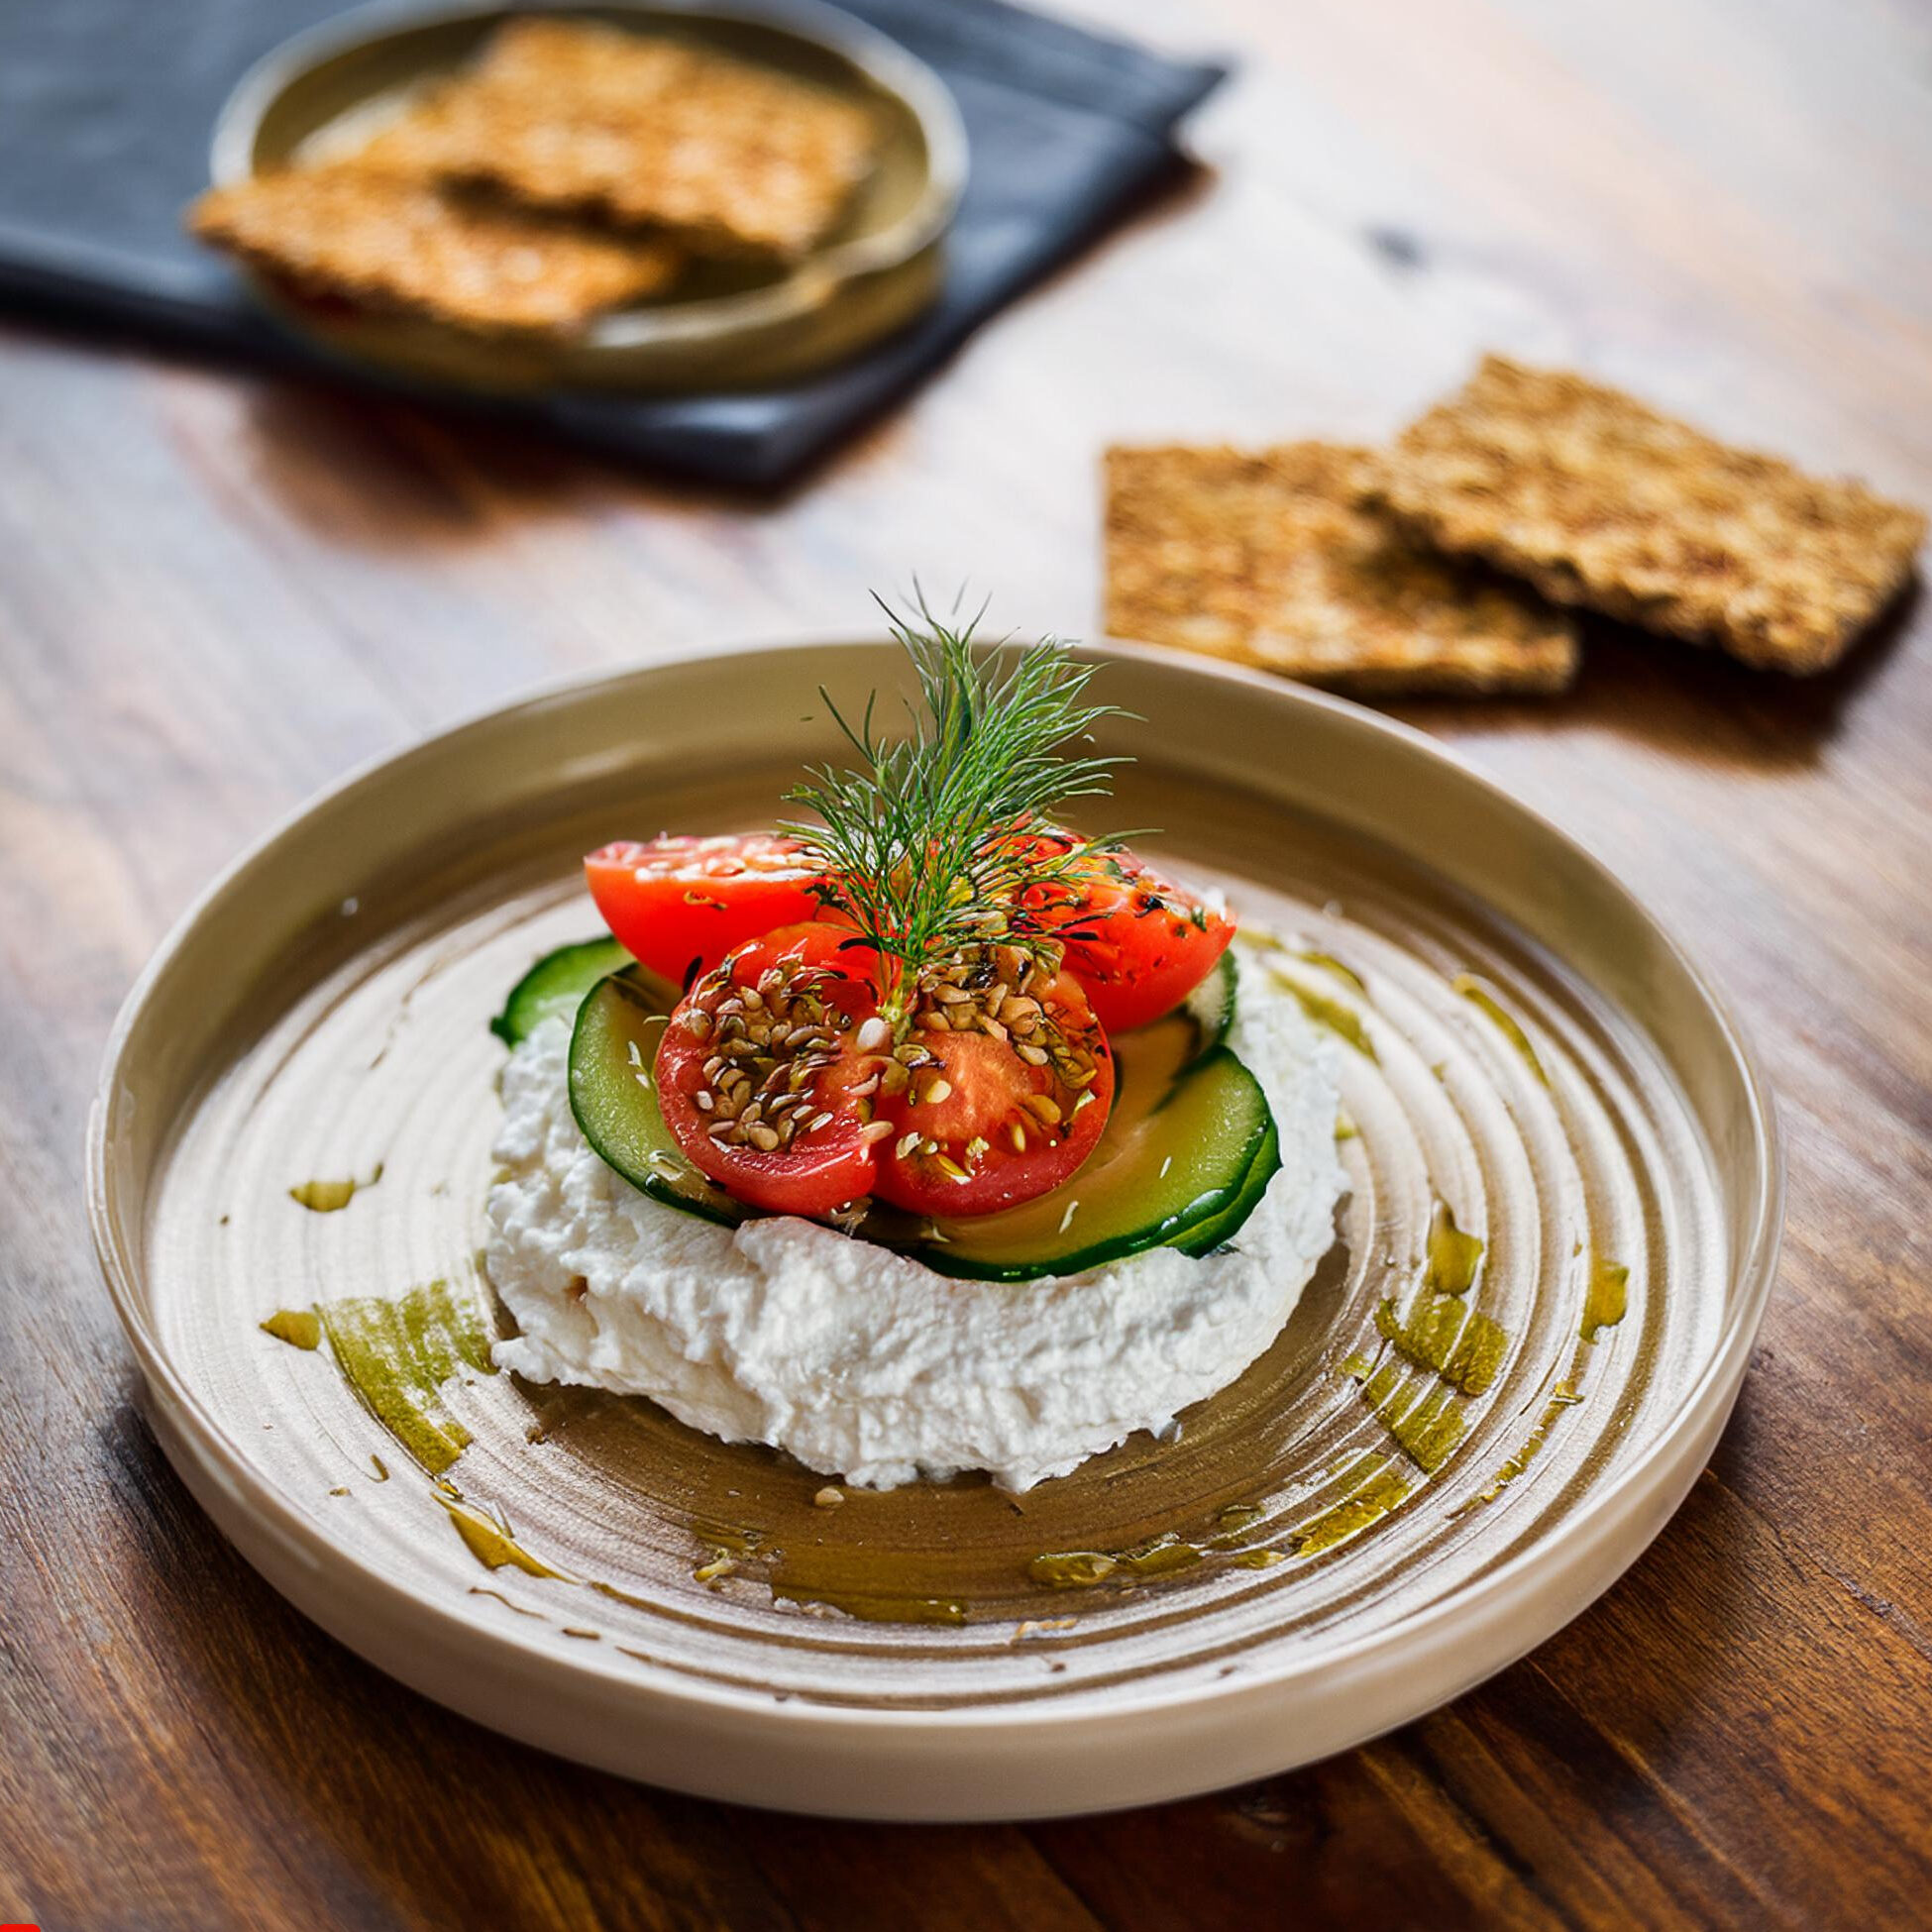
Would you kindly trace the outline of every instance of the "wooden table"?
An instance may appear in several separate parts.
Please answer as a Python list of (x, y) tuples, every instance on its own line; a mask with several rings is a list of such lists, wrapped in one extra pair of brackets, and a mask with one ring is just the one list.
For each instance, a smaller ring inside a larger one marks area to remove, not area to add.
[(352, 1926), (1098, 1927), (1932, 1924), (1932, 629), (1922, 600), (1833, 677), (1794, 686), (1606, 628), (1565, 700), (1404, 707), (1595, 847), (1686, 936), (1751, 1020), (1781, 1100), (1792, 1177), (1784, 1270), (1736, 1420), (1679, 1516), (1611, 1595), (1537, 1654), (1448, 1710), (1342, 1759), (1240, 1791), (1130, 1816), (1021, 1828), (887, 1830), (734, 1812), (584, 1772), (482, 1732), (380, 1677), (287, 1610), (217, 1538), (158, 1454), (85, 1238), (78, 1190), (84, 1114), (105, 1029), (134, 973), (177, 910), (241, 844), (344, 767), (553, 674), (803, 627), (871, 626), (865, 589), (971, 577), (1014, 624), (1089, 630), (1097, 607), (1096, 452), (1109, 438), (1385, 435), (1488, 346), (1600, 372), (1717, 429), (1932, 503), (1932, 41), (1903, 0), (1634, 0), (1619, 8), (1526, 0), (1224, 0), (1185, 16), (1147, 0), (1115, 16), (1158, 42), (1244, 51), (1246, 73), (1198, 123), (1207, 171), (991, 328), (924, 394), (796, 493), (760, 501), (666, 485), (338, 393), (154, 361), (133, 345), (0, 334), (0, 1913), (60, 1928)]

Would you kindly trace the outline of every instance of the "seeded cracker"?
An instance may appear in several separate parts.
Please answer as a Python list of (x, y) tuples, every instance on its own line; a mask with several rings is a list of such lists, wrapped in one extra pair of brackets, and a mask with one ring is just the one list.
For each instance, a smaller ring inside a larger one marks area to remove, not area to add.
[(1572, 624), (1532, 596), (1411, 548), (1355, 503), (1368, 452), (1307, 441), (1247, 455), (1226, 448), (1114, 448), (1107, 453), (1107, 627), (1113, 634), (1172, 645), (1266, 668), (1309, 682), (1362, 691), (1552, 692), (1571, 682), (1578, 658)]
[(584, 234), (513, 209), (487, 206), (352, 161), (267, 174), (204, 194), (189, 216), (195, 234), (311, 292), (339, 295), (376, 308), (419, 312), (473, 330), (573, 333), (599, 312), (659, 289), (679, 271), (681, 254), (663, 241)]
[(366, 159), (416, 173), (479, 181), (531, 206), (587, 212), (620, 223), (670, 229), (699, 253), (801, 255), (830, 226), (869, 164), (877, 129), (865, 109), (798, 80), (678, 43), (585, 25), (523, 18), (500, 29), (475, 69), (442, 85), (365, 151)]
[(1573, 374), (1531, 370), (1491, 356), (1461, 391), (1412, 424), (1380, 463), (1368, 497), (1415, 537), (1526, 578), (1550, 596), (1724, 650), (1749, 663), (1802, 675), (1827, 669), (1904, 585), (1927, 531), (1926, 517), (1849, 483), (1813, 480), (1777, 459), (1735, 449)]

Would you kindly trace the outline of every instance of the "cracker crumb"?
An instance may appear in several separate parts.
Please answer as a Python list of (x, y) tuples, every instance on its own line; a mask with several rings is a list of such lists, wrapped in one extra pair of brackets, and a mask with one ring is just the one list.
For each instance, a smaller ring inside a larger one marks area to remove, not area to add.
[(816, 1491), (813, 1500), (814, 1506), (826, 1509), (838, 1507), (846, 1500), (841, 1489), (828, 1485)]

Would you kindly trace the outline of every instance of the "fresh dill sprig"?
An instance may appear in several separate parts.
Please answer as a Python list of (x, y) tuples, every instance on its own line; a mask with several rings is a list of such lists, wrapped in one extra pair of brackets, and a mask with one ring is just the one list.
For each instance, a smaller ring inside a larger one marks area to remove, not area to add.
[(1055, 943), (1017, 902), (1023, 888), (1065, 876), (1090, 852), (1111, 849), (1111, 841), (1082, 842), (1043, 856), (1024, 842), (1027, 833), (1045, 828), (1054, 808), (1073, 799), (1105, 795), (1121, 758), (1080, 751), (1098, 722), (1121, 711), (1086, 698), (1095, 667), (1074, 661), (1062, 643), (1048, 636), (1012, 654), (974, 643), (981, 612), (957, 629), (935, 618), (921, 593), (913, 616), (903, 616), (876, 596), (912, 662), (919, 689), (908, 735), (886, 739), (875, 730), (876, 692), (854, 725), (821, 688), (821, 697), (858, 758), (856, 765), (813, 767), (786, 800), (814, 813), (817, 823), (789, 821), (782, 827), (805, 841), (826, 874), (821, 899), (847, 915), (886, 968), (882, 1002), (895, 1017), (904, 1016), (923, 967), (975, 946), (1007, 942), (1042, 954)]

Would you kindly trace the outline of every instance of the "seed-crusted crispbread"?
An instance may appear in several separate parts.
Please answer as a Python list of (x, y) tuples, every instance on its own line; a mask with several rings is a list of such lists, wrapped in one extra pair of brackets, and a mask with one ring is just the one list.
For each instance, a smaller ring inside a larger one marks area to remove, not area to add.
[(827, 230), (868, 166), (878, 132), (867, 110), (805, 82), (674, 41), (587, 25), (525, 18), (501, 28), (475, 68), (444, 83), (365, 150), (365, 160), (427, 175), (481, 181), (530, 206), (587, 211), (616, 223), (668, 229), (698, 253), (799, 256)]
[(195, 234), (311, 292), (340, 295), (370, 306), (424, 314), (474, 331), (570, 333), (602, 311), (660, 288), (680, 270), (681, 252), (664, 241), (583, 233), (516, 209), (492, 206), (352, 161), (270, 173), (209, 191), (189, 212)]
[(1830, 667), (1903, 585), (1928, 528), (1923, 514), (1879, 498), (1855, 483), (1815, 481), (1778, 459), (1738, 450), (1574, 374), (1534, 370), (1490, 356), (1463, 389), (1410, 426), (1378, 465), (1366, 500), (1394, 516), (1409, 534), (1447, 551), (1476, 557), (1532, 582), (1548, 595), (1698, 642), (1715, 643), (1748, 663), (1805, 675)]
[(1305, 441), (1249, 454), (1226, 448), (1117, 448), (1107, 451), (1107, 628), (1116, 635), (1173, 645), (1274, 670), (1304, 681), (1361, 691), (1550, 692), (1570, 683), (1578, 654), (1572, 623), (1532, 596), (1411, 548), (1357, 502), (1367, 451)]

